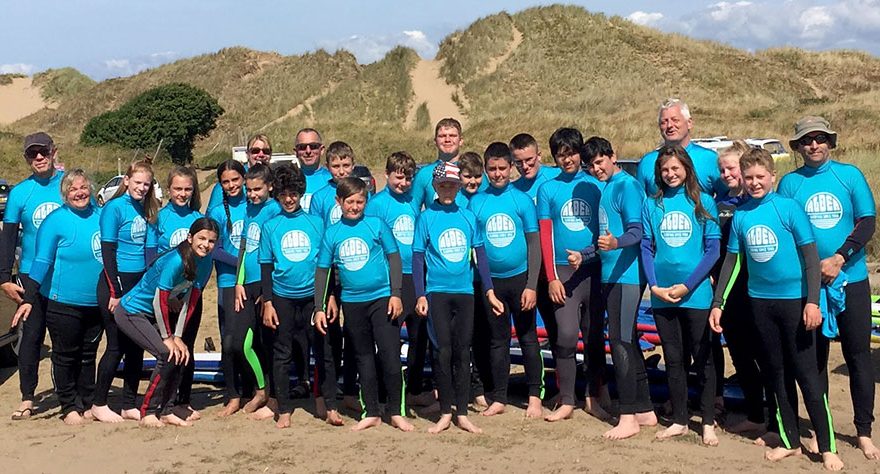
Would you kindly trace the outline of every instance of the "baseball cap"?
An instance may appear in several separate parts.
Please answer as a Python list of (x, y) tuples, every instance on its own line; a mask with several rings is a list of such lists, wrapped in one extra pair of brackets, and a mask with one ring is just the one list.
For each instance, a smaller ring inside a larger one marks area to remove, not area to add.
[(433, 182), (460, 182), (460, 169), (457, 164), (449, 162), (443, 162), (436, 165), (433, 172)]
[(23, 150), (26, 151), (31, 147), (36, 146), (41, 146), (50, 148), (54, 148), (54, 143), (51, 137), (47, 133), (43, 132), (36, 132), (25, 137)]

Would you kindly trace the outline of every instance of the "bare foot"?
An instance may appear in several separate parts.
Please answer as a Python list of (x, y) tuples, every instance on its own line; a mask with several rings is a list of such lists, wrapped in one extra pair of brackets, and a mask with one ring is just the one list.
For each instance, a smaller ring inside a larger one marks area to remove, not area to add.
[(634, 436), (640, 432), (640, 425), (637, 420), (636, 415), (632, 414), (621, 414), (618, 424), (613, 428), (607, 431), (603, 435), (604, 438), (612, 440), (622, 440)]
[(474, 398), (473, 403), (476, 410), (480, 411), (488, 409), (489, 405), (484, 395), (479, 395)]
[(429, 406), (437, 401), (433, 391), (427, 391), (417, 394), (418, 395), (407, 394), (407, 400), (406, 402), (408, 406)]
[(13, 412), (12, 417), (13, 420), (24, 420), (28, 419), (32, 417), (34, 413), (33, 405), (33, 401), (29, 400), (24, 400), (20, 402), (18, 409)]
[(393, 415), (390, 420), (392, 426), (404, 432), (410, 432), (414, 430), (414, 426), (405, 418), (399, 415)]
[(499, 402), (493, 402), (488, 408), (481, 413), (482, 416), (493, 416), (499, 414), (501, 414), (505, 412), (506, 405)]
[(329, 424), (333, 426), (343, 426), (344, 422), (337, 410), (328, 410), (326, 413), (325, 421)]
[(381, 425), (381, 417), (365, 417), (358, 422), (355, 426), (351, 428), (351, 431), (362, 431), (374, 427)]
[(635, 418), (640, 426), (655, 426), (659, 423), (655, 412), (652, 410), (644, 412), (635, 414)]
[(880, 450), (873, 443), (871, 437), (861, 436), (858, 439), (858, 445), (861, 450), (866, 458), (870, 460), (880, 460)]
[(544, 417), (544, 421), (553, 422), (571, 418), (575, 408), (573, 405), (561, 405), (554, 411), (548, 415)]
[(142, 418), (139, 410), (135, 408), (131, 408), (129, 409), (123, 409), (120, 413), (123, 419), (127, 420), (131, 420), (138, 421)]
[(787, 457), (795, 456), (800, 455), (800, 448), (788, 449), (784, 447), (777, 447), (766, 451), (764, 454), (764, 459), (771, 461), (778, 461)]
[(188, 427), (192, 424), (188, 422), (175, 415), (173, 414), (169, 414), (161, 416), (159, 420), (165, 425), (169, 425), (181, 427)]
[(241, 398), (231, 398), (222, 409), (217, 412), (217, 417), (227, 417), (232, 415), (239, 411), (241, 407)]
[(275, 413), (272, 409), (267, 406), (263, 406), (248, 415), (249, 419), (258, 421), (267, 419), (274, 418)]
[(456, 423), (459, 428), (469, 433), (478, 434), (482, 433), (482, 429), (479, 428), (473, 424), (467, 416), (460, 415), (456, 417)]
[(446, 430), (451, 426), (452, 418), (452, 414), (443, 414), (440, 418), (436, 424), (428, 429), (428, 432), (432, 434), (438, 434)]
[(822, 452), (823, 465), (826, 470), (833, 471), (839, 471), (844, 468), (844, 464), (838, 455), (834, 453), (830, 452)]
[(283, 429), (289, 428), (291, 425), (291, 413), (282, 413), (278, 415), (278, 419), (276, 422), (276, 428)]
[(186, 421), (196, 421), (201, 419), (201, 413), (190, 406), (188, 404), (187, 408), (191, 413), (186, 419)]
[(350, 395), (344, 395), (343, 398), (343, 407), (350, 410), (359, 412), (363, 410), (360, 402), (357, 397)]
[(687, 425), (673, 424), (665, 429), (656, 433), (655, 438), (659, 440), (664, 440), (683, 435), (687, 434), (689, 430)]
[(125, 420), (117, 413), (113, 411), (106, 404), (101, 406), (92, 406), (91, 411), (92, 416), (97, 420), (101, 422), (108, 423), (119, 423)]
[(250, 400), (244, 405), (243, 410), (246, 413), (252, 413), (267, 404), (268, 398), (264, 389), (262, 390), (256, 390), (254, 397)]
[(781, 439), (778, 433), (768, 431), (754, 440), (754, 444), (758, 446), (762, 446), (772, 448), (780, 447), (782, 443)]
[(84, 424), (88, 421), (76, 411), (72, 411), (62, 418), (63, 422), (67, 425), (72, 426)]
[(707, 446), (712, 446), (710, 447), (718, 446), (719, 440), (716, 434), (715, 430), (714, 425), (702, 425), (702, 443)]
[(159, 418), (152, 414), (148, 414), (139, 421), (139, 427), (152, 428), (161, 428), (165, 426), (163, 422)]
[(528, 406), (526, 410), (525, 417), (528, 418), (541, 418), (543, 415), (543, 409), (542, 402), (540, 398), (535, 396), (530, 396), (528, 402)]
[(760, 435), (766, 434), (766, 425), (753, 422), (747, 419), (737, 423), (726, 427), (726, 432), (737, 434), (750, 433)]
[(805, 439), (802, 443), (804, 448), (808, 453), (815, 454), (819, 454), (819, 450), (818, 443), (815, 433), (810, 432), (814, 435), (810, 438)]
[(585, 407), (584, 409), (587, 413), (596, 418), (603, 421), (608, 421), (612, 419), (611, 415), (602, 407), (600, 403), (599, 398), (595, 397), (587, 397), (585, 400)]
[(95, 416), (93, 414), (91, 408), (90, 408), (83, 413), (83, 418), (90, 421), (94, 421), (95, 420)]
[(315, 406), (316, 416), (322, 419), (326, 419), (328, 415), (326, 403), (324, 398), (319, 396), (315, 398)]

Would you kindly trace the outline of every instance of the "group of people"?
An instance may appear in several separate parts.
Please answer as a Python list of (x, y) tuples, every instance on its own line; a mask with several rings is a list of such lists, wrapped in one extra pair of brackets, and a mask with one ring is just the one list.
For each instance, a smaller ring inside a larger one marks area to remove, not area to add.
[[(52, 376), (64, 422), (140, 420), (145, 426), (188, 425), (202, 415), (190, 405), (194, 344), (202, 313), (201, 292), (215, 267), (226, 398), (221, 417), (243, 410), (260, 419), (274, 417), (279, 428), (290, 427), (295, 396), (309, 396), (309, 361), (313, 356), (316, 413), (332, 425), (344, 424), (337, 405), (338, 375), (341, 371), (343, 402), (362, 411), (354, 431), (381, 425), (383, 411), (392, 427), (411, 432), (407, 405), (439, 405), (440, 418), (428, 431), (438, 434), (453, 424), (468, 432), (481, 432), (467, 414), (471, 402), (489, 417), (507, 408), (512, 332), (521, 348), (529, 394), (524, 416), (554, 422), (570, 418), (576, 407), (577, 351), (582, 350), (587, 384), (585, 411), (613, 424), (604, 437), (622, 440), (658, 423), (637, 331), (639, 304), (647, 286), (669, 383), (670, 424), (655, 435), (662, 440), (688, 433), (688, 372), (696, 373), (702, 443), (717, 446), (716, 419), (724, 372), (719, 334), (723, 333), (744, 394), (748, 420), (726, 429), (756, 435), (770, 448), (764, 456), (775, 461), (800, 452), (797, 387), (801, 390), (825, 468), (841, 470), (829, 409), (827, 364), (829, 340), (839, 335), (848, 370), (859, 447), (868, 459), (880, 458), (872, 440), (874, 386), (870, 355), (870, 295), (864, 249), (875, 228), (875, 204), (866, 180), (858, 168), (830, 159), (838, 137), (824, 118), (809, 116), (798, 121), (790, 144), (804, 164), (777, 183), (774, 160), (767, 151), (738, 142), (717, 154), (690, 141), (693, 121), (686, 103), (672, 98), (661, 105), (657, 120), (664, 144), (642, 158), (635, 177), (619, 169), (612, 143), (601, 137), (584, 138), (576, 128), (559, 128), (548, 140), (555, 167), (543, 166), (539, 142), (526, 132), (488, 146), (482, 155), (463, 151), (462, 126), (449, 117), (435, 125), (437, 160), (421, 167), (403, 150), (386, 157), (386, 188), (372, 196), (361, 179), (351, 176), (356, 156), (351, 146), (338, 140), (325, 147), (319, 131), (305, 127), (294, 136), (299, 165), (269, 167), (272, 145), (264, 134), (249, 139), (246, 166), (232, 159), (221, 164), (205, 215), (201, 213), (198, 180), (190, 168), (174, 167), (166, 181), (170, 202), (159, 210), (150, 163), (136, 162), (128, 170), (116, 196), (99, 209), (84, 171), (54, 172), (55, 147), (49, 135), (38, 133), (25, 138), (24, 154), (34, 174), (11, 190), (0, 246), (0, 276), (4, 293), (20, 305), (13, 324), (23, 324), (20, 358), (22, 403), (13, 418), (32, 415), (40, 346), (47, 327), (52, 341)], [(538, 311), (546, 326), (559, 394), (552, 411), (544, 413), (544, 366), (536, 323)], [(158, 359), (141, 404), (135, 405), (144, 350)], [(118, 365), (124, 359), (121, 411), (110, 410), (106, 398)], [(612, 418), (605, 360), (606, 322), (619, 414)], [(11, 280), (15, 246), (21, 246), (17, 280)], [(103, 332), (108, 347), (96, 367), (96, 351)], [(408, 342), (405, 372), (401, 363), (401, 331)], [(423, 374), (429, 360), (433, 381)]]

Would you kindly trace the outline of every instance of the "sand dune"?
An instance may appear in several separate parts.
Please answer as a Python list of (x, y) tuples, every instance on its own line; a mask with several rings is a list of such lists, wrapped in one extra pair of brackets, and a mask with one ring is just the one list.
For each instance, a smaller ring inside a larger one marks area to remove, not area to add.
[(45, 107), (50, 106), (41, 97), (39, 88), (33, 87), (31, 77), (24, 78), (14, 78), (12, 84), (8, 85), (0, 86), (0, 124), (8, 124), (33, 113)]

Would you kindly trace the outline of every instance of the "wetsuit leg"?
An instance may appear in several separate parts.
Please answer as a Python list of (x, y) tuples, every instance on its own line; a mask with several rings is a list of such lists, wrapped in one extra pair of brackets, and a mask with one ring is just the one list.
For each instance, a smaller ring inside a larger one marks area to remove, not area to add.
[[(849, 374), (849, 382), (854, 414), (854, 422), (858, 436), (871, 437), (874, 418), (874, 397), (875, 393), (874, 372), (872, 365), (870, 344), (871, 320), (870, 286), (867, 279), (863, 281), (849, 284), (845, 287), (846, 303), (846, 310), (837, 316), (842, 351)], [(827, 363), (819, 369), (827, 370)]]
[(474, 322), (473, 337), (471, 347), (471, 373), (470, 377), (471, 397), (485, 396), (487, 391), (491, 392), (494, 388), (492, 378), (492, 368), (490, 352), (490, 325), (486, 315), (486, 304), (480, 282), (474, 281)]
[(51, 360), (52, 364), (52, 378), (61, 409), (62, 418), (73, 411), (81, 413), (84, 409), (77, 399), (77, 385), (82, 369), (83, 343), (85, 336), (85, 326), (84, 315), (74, 307), (53, 301), (49, 301), (46, 308), (45, 317), (52, 344)]
[[(579, 337), (579, 330), (583, 334), (585, 346), (599, 346), (584, 348), (587, 366), (594, 366), (601, 362), (604, 366), (604, 337), (602, 333), (602, 325), (596, 323), (590, 313), (595, 312), (601, 314), (596, 308), (591, 308), (591, 292), (599, 281), (598, 268), (597, 264), (589, 264), (574, 270), (567, 266), (556, 266), (557, 274), (565, 289), (566, 300), (564, 305), (554, 305), (554, 314), (557, 330), (555, 355), (561, 405), (575, 405), (575, 387), (577, 367), (575, 358)], [(588, 369), (591, 395), (598, 395), (598, 388), (595, 378), (598, 371), (594, 368)], [(597, 344), (591, 331), (599, 331), (600, 340)], [(599, 295), (598, 290), (594, 294)]]
[(639, 285), (611, 283), (602, 285), (602, 295), (607, 304), (608, 330), (621, 414), (630, 414), (641, 413), (652, 410), (646, 371), (636, 332), (636, 323), (641, 292)]
[[(489, 351), (491, 366), (492, 391), (491, 396), (492, 401), (507, 404), (508, 400), (508, 390), (510, 369), (511, 315), (514, 315), (514, 319), (529, 319), (521, 317), (521, 295), (526, 283), (526, 273), (507, 278), (497, 278), (493, 279), (496, 297), (504, 304), (505, 312), (500, 316), (494, 316), (483, 294), (481, 298), (484, 302), (484, 311), (482, 315), (478, 313), (476, 317), (484, 317), (488, 323), (489, 333)], [(532, 366), (531, 371), (535, 370), (533, 359), (528, 361)], [(534, 383), (534, 374), (530, 374), (530, 381)], [(535, 350), (537, 339), (530, 349)], [(530, 392), (535, 387), (530, 387)]]
[(416, 301), (414, 288), (411, 274), (404, 274), (402, 290), (403, 315), (399, 319), (405, 322), (407, 331), (408, 341), (406, 379), (407, 394), (419, 395), (424, 389), (424, 369), (427, 358), (428, 338), (426, 327), (427, 319), (418, 316), (414, 310)]
[(361, 391), (362, 418), (380, 416), (376, 362), (375, 358), (376, 352), (376, 342), (374, 338), (372, 321), (376, 300), (362, 303), (344, 303), (344, 310), (347, 316), (344, 327), (346, 338), (353, 346), (355, 352)]
[[(253, 349), (253, 330), (256, 323), (253, 308), (247, 305), (239, 312), (234, 312), (234, 287), (221, 288), (226, 308), (225, 334), (222, 341), (224, 377), (226, 381), (227, 398), (241, 398), (243, 393), (247, 394), (256, 381), (256, 386), (260, 388), (265, 387), (262, 368), (259, 359)], [(241, 378), (241, 389), (236, 381)]]
[(273, 355), (272, 368), (274, 375), (275, 392), (279, 407), (279, 413), (288, 414), (293, 411), (293, 405), (290, 395), (290, 375), (291, 363), (294, 358), (294, 340), (295, 322), (297, 318), (294, 300), (276, 295), (272, 301), (278, 320), (273, 339)]
[(193, 380), (194, 376), (195, 358), (195, 346), (202, 317), (203, 307), (203, 299), (200, 297), (181, 338), (188, 348), (191, 355), (189, 363), (184, 368), (181, 374), (181, 382), (179, 387), (176, 401), (176, 405), (187, 407), (190, 403)]
[(681, 324), (679, 320), (680, 316), (680, 308), (654, 308), (654, 317), (661, 343), (666, 371), (670, 399), (673, 411), (673, 423), (686, 425), (688, 420), (687, 403), (687, 376), (684, 364), (685, 351)]
[[(336, 398), (338, 390), (337, 381), (336, 363), (331, 344), (331, 338), (318, 332), (314, 327), (310, 326), (306, 328), (309, 339), (309, 343), (313, 351), (315, 363), (315, 373), (314, 377), (315, 383), (313, 390), (315, 397), (322, 396), (328, 410), (337, 410)], [(308, 307), (304, 308), (304, 314), (310, 318), (314, 309), (314, 305), (312, 302)]]
[[(127, 410), (137, 408), (136, 400), (143, 364), (143, 349), (133, 342), (127, 335), (119, 332), (113, 315), (107, 307), (110, 299), (110, 292), (106, 277), (102, 274), (98, 281), (97, 291), (98, 303), (104, 325), (104, 329), (107, 339), (106, 349), (97, 367), (96, 384), (94, 405), (106, 405), (110, 387), (115, 376), (119, 362), (125, 358), (125, 364), (123, 370), (123, 393), (122, 408)], [(124, 293), (134, 287), (143, 275), (143, 272), (133, 273), (118, 272)]]
[(391, 416), (406, 416), (405, 398), (402, 368), (400, 357), (400, 330), (399, 319), (391, 319), (387, 313), (388, 303), (388, 298), (381, 298), (371, 304), (370, 320), (372, 327), (372, 332), (376, 348), (376, 355), (381, 367), (382, 379), (386, 394), (386, 415)]
[[(521, 295), (526, 283), (526, 274), (506, 279), (512, 284), (506, 285), (505, 296), (506, 304), (510, 309), (514, 326), (519, 344), (522, 351), (523, 362), (528, 386), (528, 395), (543, 399), (545, 390), (544, 383), (544, 367), (537, 335), (536, 313), (535, 309), (524, 311), (521, 306)], [(508, 371), (509, 369), (509, 349), (508, 351)]]
[(687, 334), (688, 345), (687, 350), (692, 361), (692, 369), (697, 375), (699, 382), (698, 388), (700, 396), (700, 403), (703, 425), (713, 425), (715, 412), (714, 403), (716, 391), (716, 373), (714, 367), (708, 324), (708, 309), (683, 308), (681, 322), (683, 331)]
[(472, 294), (430, 293), (428, 297), (429, 305), (429, 329), (437, 352), (435, 369), (441, 409), (441, 414), (453, 414), (452, 403), (456, 405), (455, 414), (459, 416), (467, 416), (467, 406), (470, 394), (470, 347), (473, 334), (473, 323), (474, 307)]
[[(764, 409), (766, 404), (764, 398), (765, 386), (761, 372), (761, 367), (764, 363), (760, 344), (755, 344), (754, 338), (757, 330), (746, 291), (745, 284), (736, 284), (728, 298), (721, 320), (728, 351), (735, 370), (739, 384), (743, 391), (747, 418), (751, 422), (761, 424), (766, 423)], [(773, 392), (767, 391), (768, 395)]]
[[(21, 332), (19, 339), (18, 363), (20, 390), (22, 397), (22, 401), (34, 401), (38, 380), (39, 365), (42, 348), (46, 334), (46, 299), (41, 295), (36, 298), (28, 318), (21, 323)], [(28, 276), (24, 274), (19, 276), (19, 280), (28, 280)]]

